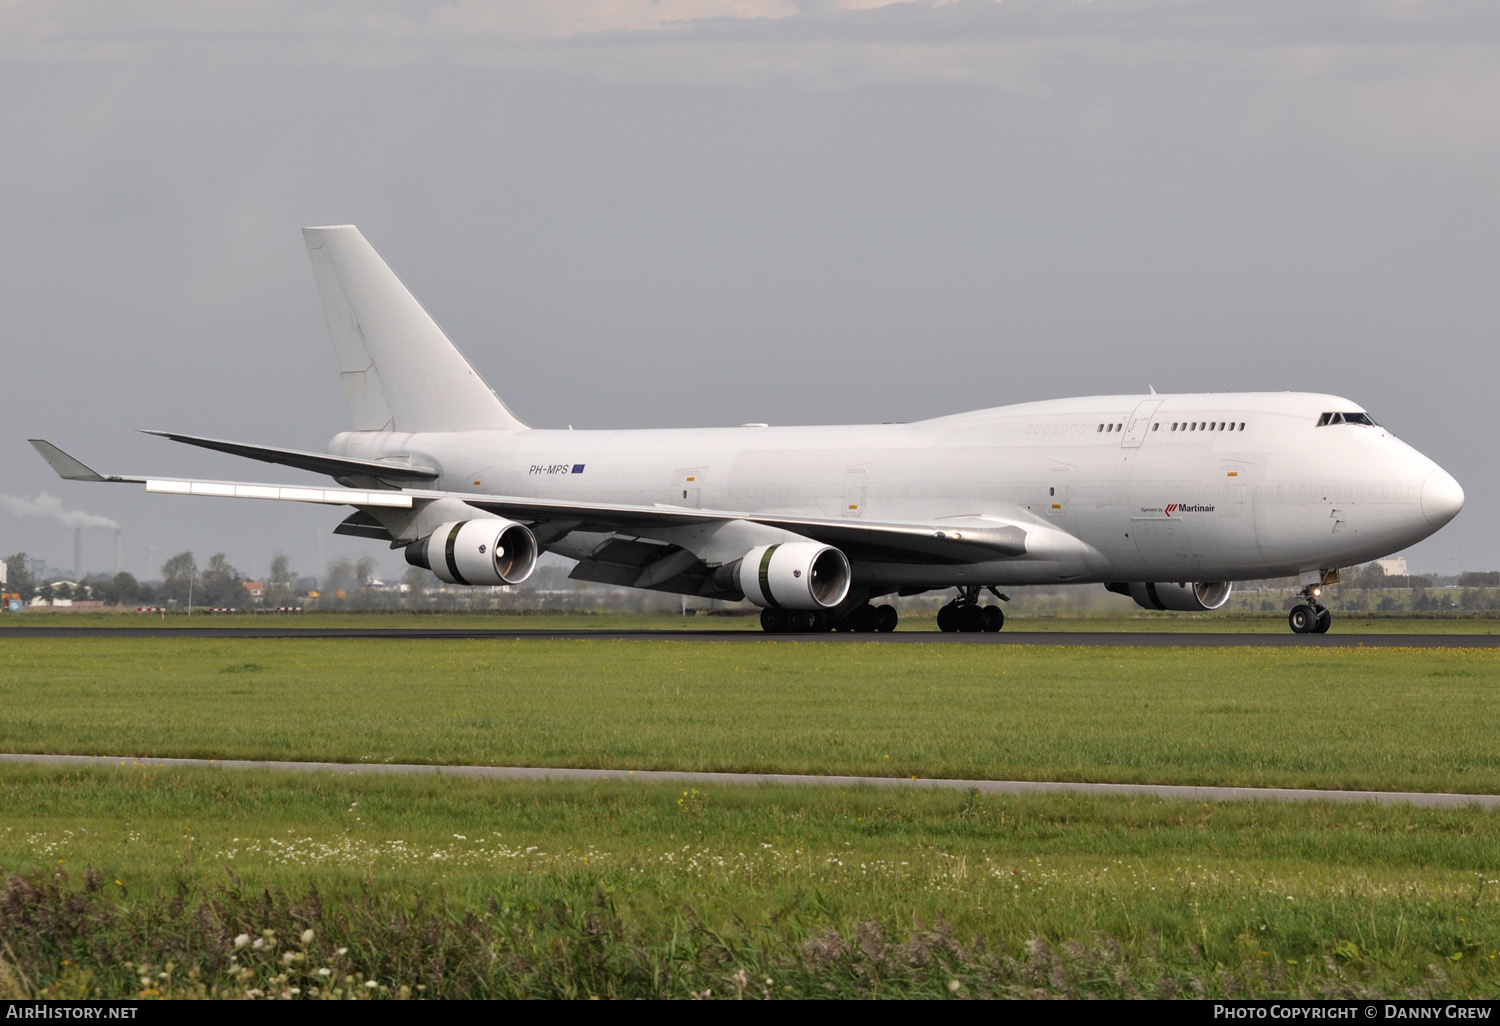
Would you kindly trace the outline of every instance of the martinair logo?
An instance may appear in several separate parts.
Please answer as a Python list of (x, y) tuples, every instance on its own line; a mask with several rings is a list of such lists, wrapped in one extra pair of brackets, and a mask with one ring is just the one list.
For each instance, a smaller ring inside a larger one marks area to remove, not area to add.
[(1209, 513), (1214, 512), (1215, 506), (1211, 504), (1174, 504), (1165, 505), (1163, 512), (1167, 517), (1171, 517), (1175, 514), (1188, 513)]

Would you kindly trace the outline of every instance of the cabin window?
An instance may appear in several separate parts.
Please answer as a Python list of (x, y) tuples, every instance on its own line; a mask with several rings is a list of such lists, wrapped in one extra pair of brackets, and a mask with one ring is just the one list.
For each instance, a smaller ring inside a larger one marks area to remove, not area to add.
[(1155, 431), (1159, 429), (1159, 423), (1153, 423), (1151, 431)]

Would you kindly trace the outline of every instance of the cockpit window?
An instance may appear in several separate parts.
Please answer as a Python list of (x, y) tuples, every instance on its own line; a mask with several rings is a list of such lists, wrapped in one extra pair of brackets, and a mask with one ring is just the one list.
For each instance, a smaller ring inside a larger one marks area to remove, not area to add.
[(1366, 413), (1360, 412), (1324, 412), (1317, 423), (1319, 427), (1334, 424), (1352, 424), (1366, 426), (1376, 426), (1376, 422)]

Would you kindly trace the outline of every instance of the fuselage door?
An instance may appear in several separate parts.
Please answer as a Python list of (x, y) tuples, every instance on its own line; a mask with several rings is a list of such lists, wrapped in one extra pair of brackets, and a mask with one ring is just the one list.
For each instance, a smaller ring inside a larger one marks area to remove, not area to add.
[(1152, 420), (1163, 400), (1153, 398), (1141, 402), (1128, 419), (1120, 443), (1122, 448), (1139, 448), (1150, 431)]
[(1057, 465), (1052, 468), (1047, 485), (1047, 495), (1045, 499), (1045, 507), (1048, 514), (1055, 517), (1062, 517), (1068, 514), (1070, 467), (1066, 465)]
[(677, 483), (676, 493), (670, 499), (670, 504), (693, 508), (701, 508), (701, 490), (704, 472), (702, 468), (688, 468), (677, 470), (675, 476)]
[(865, 469), (851, 468), (845, 472), (842, 511), (842, 516), (848, 518), (860, 518), (863, 514), (866, 500), (867, 478)]
[(1221, 473), (1225, 476), (1221, 479), (1217, 507), (1217, 511), (1221, 517), (1238, 517), (1244, 514), (1249, 468), (1246, 463), (1221, 463)]

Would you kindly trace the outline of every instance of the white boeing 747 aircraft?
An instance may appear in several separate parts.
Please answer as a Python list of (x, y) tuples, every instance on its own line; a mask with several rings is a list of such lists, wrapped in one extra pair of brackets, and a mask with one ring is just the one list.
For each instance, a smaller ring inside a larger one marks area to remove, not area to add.
[(449, 584), (485, 586), (520, 584), (544, 550), (576, 560), (576, 579), (756, 604), (766, 631), (892, 630), (898, 614), (880, 598), (952, 588), (957, 596), (938, 616), (942, 630), (1000, 630), (1001, 609), (980, 599), (1007, 586), (1095, 582), (1153, 609), (1214, 610), (1226, 604), (1235, 580), (1296, 575), (1306, 597), (1288, 617), (1296, 633), (1324, 633), (1331, 617), (1318, 598), (1341, 568), (1385, 555), (1430, 536), (1460, 512), (1464, 492), (1450, 474), (1381, 427), (1355, 403), (1337, 396), (1299, 393), (1148, 394), (1050, 400), (900, 424), (645, 430), (541, 430), (518, 421), (447, 338), (355, 227), (305, 228), (304, 233), (354, 425), (319, 454), (157, 431), (169, 439), (330, 476), (336, 488), (98, 474), (45, 440), (32, 443), (64, 479), (139, 483), (151, 492), (309, 502), (354, 507), (334, 532), (386, 541)]

